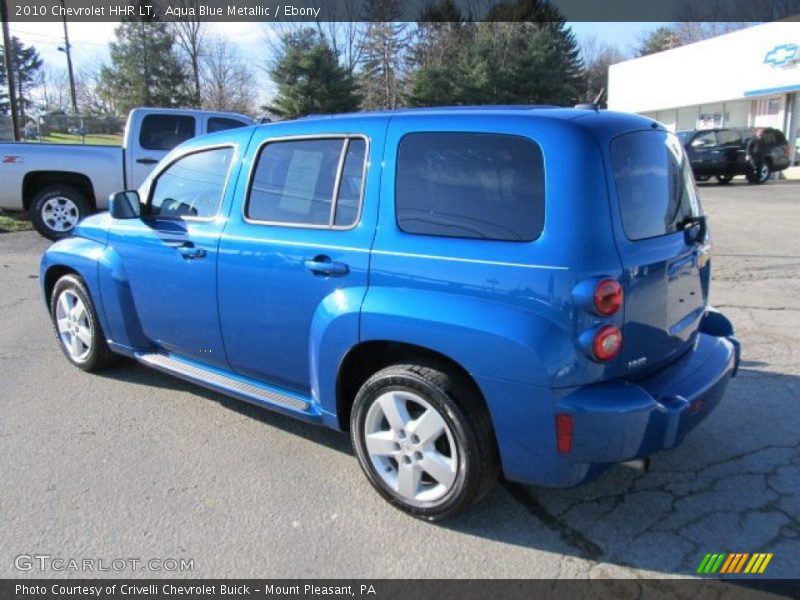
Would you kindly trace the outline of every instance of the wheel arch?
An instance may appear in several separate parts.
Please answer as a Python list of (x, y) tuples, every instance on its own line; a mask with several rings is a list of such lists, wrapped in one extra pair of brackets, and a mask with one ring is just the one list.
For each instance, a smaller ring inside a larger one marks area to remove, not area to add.
[(97, 209), (97, 205), (93, 183), (87, 175), (81, 173), (68, 171), (33, 171), (26, 174), (23, 179), (22, 188), (23, 207), (26, 211), (30, 210), (33, 200), (37, 194), (48, 187), (56, 185), (66, 185), (82, 193), (90, 204), (93, 211)]
[(375, 373), (386, 367), (396, 364), (417, 364), (421, 363), (446, 371), (458, 378), (460, 384), (469, 387), (479, 401), (487, 416), (492, 417), (479, 385), (466, 368), (450, 357), (429, 348), (408, 343), (388, 340), (371, 340), (362, 342), (351, 348), (342, 360), (337, 374), (336, 391), (336, 408), (339, 427), (342, 431), (348, 431), (354, 400), (363, 383)]
[(56, 264), (49, 267), (45, 272), (44, 277), (42, 282), (44, 299), (47, 307), (49, 307), (51, 302), (53, 290), (57, 281), (66, 275), (74, 275), (83, 279), (80, 273), (75, 269), (69, 266), (61, 264)]

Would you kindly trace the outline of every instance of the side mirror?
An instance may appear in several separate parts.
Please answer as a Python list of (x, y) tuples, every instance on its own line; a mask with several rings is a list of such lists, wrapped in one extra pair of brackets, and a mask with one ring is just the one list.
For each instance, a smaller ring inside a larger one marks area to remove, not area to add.
[(139, 218), (141, 213), (141, 205), (138, 191), (124, 191), (113, 194), (109, 197), (109, 212), (114, 219), (132, 219)]

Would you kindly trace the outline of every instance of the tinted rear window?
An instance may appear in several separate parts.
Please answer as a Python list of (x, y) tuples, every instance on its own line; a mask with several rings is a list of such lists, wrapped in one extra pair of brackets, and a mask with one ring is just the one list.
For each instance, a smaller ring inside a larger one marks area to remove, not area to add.
[(406, 135), (399, 145), (396, 176), (396, 216), (399, 228), (408, 233), (425, 235), (513, 241), (532, 241), (541, 235), (544, 217), (544, 189), (542, 153), (538, 145), (531, 140), (520, 136), (471, 133), (416, 133)]
[(679, 141), (673, 134), (662, 131), (641, 131), (622, 135), (611, 141), (611, 152), (617, 192), (624, 230), (627, 237), (632, 240), (640, 240), (669, 234), (681, 230), (687, 219), (699, 215), (701, 211), (690, 169)]

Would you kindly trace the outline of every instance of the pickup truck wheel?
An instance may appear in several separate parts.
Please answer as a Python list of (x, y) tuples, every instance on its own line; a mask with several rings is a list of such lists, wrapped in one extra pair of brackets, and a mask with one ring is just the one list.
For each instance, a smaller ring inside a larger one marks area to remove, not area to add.
[(351, 417), (351, 435), (360, 464), (368, 479), (380, 494), (393, 505), (416, 517), (430, 521), (451, 517), (464, 510), (485, 494), (497, 478), (497, 462), (491, 423), (484, 407), (469, 386), (458, 385), (458, 380), (443, 370), (427, 366), (406, 364), (388, 367), (375, 374), (362, 386), (356, 397)]
[(32, 222), (36, 230), (43, 236), (53, 241), (70, 235), (75, 226), (83, 217), (90, 213), (90, 204), (82, 193), (68, 186), (59, 185), (48, 187), (40, 191), (33, 199), (30, 210)]
[(722, 185), (726, 185), (730, 183), (733, 177), (732, 175), (728, 174), (724, 175), (717, 175), (716, 177), (718, 184)]
[(65, 275), (56, 282), (51, 298), (50, 312), (57, 339), (64, 354), (72, 364), (85, 371), (101, 371), (117, 362), (117, 357), (109, 348), (92, 301), (83, 281), (75, 275)]

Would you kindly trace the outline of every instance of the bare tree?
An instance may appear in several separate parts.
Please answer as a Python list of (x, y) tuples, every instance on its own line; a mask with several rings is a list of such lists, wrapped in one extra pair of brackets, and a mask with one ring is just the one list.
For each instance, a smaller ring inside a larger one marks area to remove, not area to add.
[(624, 61), (630, 57), (617, 46), (599, 41), (595, 35), (588, 35), (582, 39), (580, 45), (586, 83), (586, 89), (585, 100), (590, 101), (597, 101), (601, 106), (605, 106), (605, 97), (607, 97), (609, 67), (613, 64)]
[(37, 84), (40, 100), (40, 105), (41, 111), (45, 113), (62, 111), (67, 112), (71, 111), (72, 107), (71, 98), (69, 90), (69, 81), (67, 71), (64, 69), (45, 68), (39, 73), (39, 80)]
[(333, 21), (323, 22), (317, 22), (318, 31), (325, 37), (339, 59), (341, 65), (347, 69), (352, 76), (362, 59), (364, 48), (364, 39), (365, 24), (361, 21), (364, 17), (364, 0), (341, 0), (332, 4), (333, 16)]
[(100, 76), (102, 65), (98, 65), (94, 68), (87, 68), (79, 70), (76, 76), (76, 94), (83, 113), (106, 115), (115, 115), (119, 114), (113, 94), (110, 90), (106, 89)]
[(198, 0), (176, 0), (177, 5), (181, 8), (194, 8), (194, 16), (187, 16), (181, 20), (170, 23), (170, 27), (181, 54), (188, 65), (190, 76), (191, 89), (188, 94), (192, 99), (193, 106), (200, 106), (202, 99), (201, 81), (202, 57), (202, 51), (203, 41), (206, 35), (206, 22), (199, 17)]
[(205, 44), (206, 50), (202, 58), (201, 79), (202, 107), (206, 109), (228, 111), (248, 114), (252, 114), (255, 108), (254, 75), (243, 60), (237, 49), (224, 38), (213, 38), (209, 37)]

